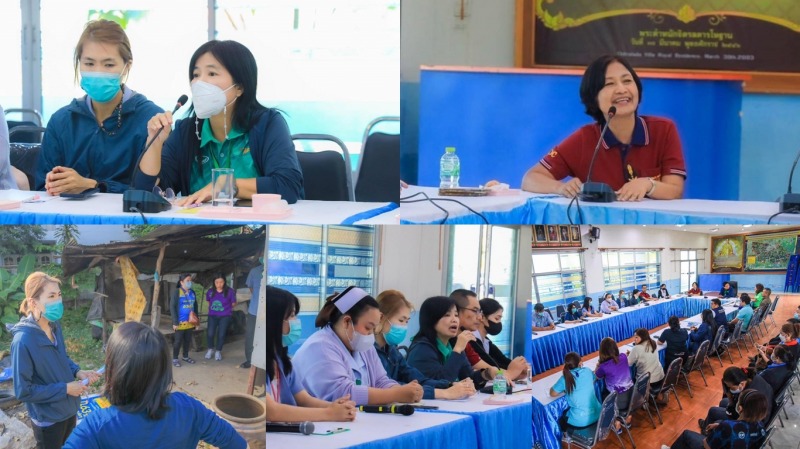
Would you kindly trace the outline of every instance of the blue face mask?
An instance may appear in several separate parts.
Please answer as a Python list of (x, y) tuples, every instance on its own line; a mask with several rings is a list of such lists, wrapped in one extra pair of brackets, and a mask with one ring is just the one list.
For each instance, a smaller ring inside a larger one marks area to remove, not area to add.
[(794, 316), (795, 319), (800, 319), (800, 313), (795, 313)]
[(407, 333), (407, 326), (399, 326), (392, 323), (390, 331), (386, 333), (384, 337), (387, 343), (393, 345), (398, 345), (405, 340)]
[(101, 72), (81, 72), (81, 77), (80, 86), (92, 100), (102, 103), (110, 102), (120, 90), (120, 82), (121, 74)]
[(301, 323), (299, 319), (295, 319), (290, 321), (289, 320), (290, 330), (288, 335), (282, 335), (282, 343), (285, 348), (293, 344), (299, 339), (301, 335), (302, 327)]
[(45, 305), (45, 312), (41, 315), (51, 322), (59, 320), (62, 318), (64, 309), (62, 300), (59, 298), (58, 302), (49, 303)]
[(264, 261), (263, 257), (259, 257), (258, 260), (259, 264), (263, 265)]
[(186, 281), (184, 282), (185, 290), (187, 290), (187, 291), (191, 289), (193, 284), (192, 285), (192, 281)]

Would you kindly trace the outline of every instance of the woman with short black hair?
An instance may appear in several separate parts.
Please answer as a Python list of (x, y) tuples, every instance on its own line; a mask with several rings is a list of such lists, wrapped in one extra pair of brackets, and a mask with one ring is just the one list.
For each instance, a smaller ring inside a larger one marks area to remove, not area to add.
[(201, 440), (223, 449), (243, 449), (248, 445), (231, 425), (219, 417), (197, 400), (183, 392), (170, 392), (174, 384), (170, 363), (168, 345), (162, 334), (157, 330), (138, 322), (131, 321), (122, 324), (111, 334), (106, 351), (106, 381), (103, 394), (112, 407), (96, 409), (78, 425), (63, 447), (69, 449), (82, 449), (91, 448), (118, 449), (138, 447), (183, 448), (195, 448)]
[(176, 288), (171, 294), (170, 307), (174, 333), (173, 340), (173, 352), (172, 363), (174, 367), (180, 367), (181, 364), (178, 358), (182, 347), (183, 351), (183, 361), (190, 364), (194, 364), (196, 362), (188, 356), (193, 332), (200, 323), (193, 323), (192, 313), (194, 313), (194, 317), (198, 318), (198, 308), (195, 293), (192, 289), (192, 275), (188, 273), (180, 275)]
[(209, 303), (208, 314), (207, 341), (208, 349), (204, 359), (210, 359), (213, 355), (217, 361), (222, 360), (221, 352), (232, 316), (233, 308), (236, 304), (236, 294), (234, 290), (228, 286), (225, 276), (221, 273), (217, 273), (213, 279), (214, 286), (208, 289), (205, 300)]

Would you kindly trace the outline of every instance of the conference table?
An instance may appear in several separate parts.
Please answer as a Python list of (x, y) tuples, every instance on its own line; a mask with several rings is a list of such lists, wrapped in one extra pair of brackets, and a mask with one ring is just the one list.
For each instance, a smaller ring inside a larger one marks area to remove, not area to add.
[(306, 435), (295, 433), (267, 433), (266, 443), (268, 448), (304, 448), (327, 449), (351, 448), (368, 449), (395, 449), (449, 447), (457, 447), (461, 449), (479, 449), (475, 426), (468, 415), (445, 413), (430, 414), (417, 412), (409, 416), (365, 413), (360, 412), (354, 422), (325, 422), (315, 423), (314, 434)]
[[(780, 210), (777, 202), (704, 200), (698, 199), (662, 200), (645, 199), (638, 202), (593, 203), (580, 201), (580, 215), (575, 204), (569, 207), (571, 200), (558, 195), (548, 194), (536, 194), (514, 190), (505, 195), (477, 197), (439, 196), (437, 187), (411, 186), (401, 192), (400, 217), (403, 224), (482, 224), (487, 221), (492, 224), (637, 224), (766, 224), (772, 216)], [(782, 224), (800, 224), (800, 214), (782, 214), (774, 217), (769, 223)], [(471, 211), (467, 207), (481, 214), (485, 219)], [(446, 210), (447, 216), (436, 205)], [(426, 195), (433, 203), (424, 199)], [(411, 203), (404, 199), (412, 201), (425, 200)]]
[[(550, 389), (558, 380), (563, 375), (558, 372), (533, 382), (532, 391), (532, 432), (534, 444), (538, 444), (547, 449), (557, 449), (561, 447), (561, 433), (558, 423), (558, 419), (568, 407), (566, 396), (551, 397), (549, 393)], [(722, 305), (729, 320), (733, 319), (738, 311), (738, 307), (730, 300), (726, 300)], [(693, 325), (698, 325), (701, 321), (701, 312), (681, 321), (681, 327), (687, 329)], [(591, 359), (583, 361), (583, 366), (594, 371), (598, 362), (598, 356)], [(658, 345), (659, 355), (663, 365), (665, 345)], [(632, 348), (632, 344), (619, 345), (620, 353), (628, 351)], [(665, 329), (650, 332), (651, 337), (656, 340)], [(600, 339), (595, 342), (595, 352), (599, 346)], [(599, 389), (595, 389), (600, 401)]]
[(177, 225), (192, 224), (221, 224), (236, 223), (247, 224), (258, 223), (329, 224), (357, 225), (366, 224), (397, 224), (397, 204), (389, 202), (383, 203), (366, 202), (320, 201), (301, 200), (290, 206), (292, 210), (288, 217), (277, 219), (261, 219), (254, 215), (249, 207), (235, 207), (236, 214), (227, 214), (222, 217), (209, 217), (204, 214), (213, 212), (214, 207), (207, 203), (195, 208), (183, 208), (175, 206), (171, 209), (160, 213), (140, 213), (122, 212), (122, 194), (99, 193), (82, 200), (48, 196), (45, 192), (38, 192), (38, 199), (22, 203), (20, 208), (0, 211), (0, 223), (5, 225), (14, 224), (120, 224), (124, 225), (145, 224)]
[[(422, 404), (427, 405), (439, 406), (439, 410), (418, 410), (417, 413), (424, 412), (431, 415), (435, 415), (440, 413), (464, 415), (471, 417), (474, 424), (474, 430), (477, 440), (479, 449), (494, 449), (498, 448), (509, 449), (530, 449), (532, 445), (531, 434), (525, 431), (529, 425), (532, 414), (532, 405), (530, 399), (531, 390), (523, 390), (508, 396), (511, 401), (519, 400), (513, 403), (498, 405), (488, 405), (483, 402), (493, 395), (478, 393), (471, 397), (461, 400), (424, 400)], [(452, 444), (447, 440), (441, 440), (439, 447), (460, 448), (457, 444)]]
[(669, 317), (673, 315), (682, 318), (700, 313), (703, 309), (710, 308), (710, 299), (702, 297), (687, 297), (683, 295), (676, 295), (668, 299), (663, 299), (620, 309), (610, 314), (605, 314), (601, 317), (589, 317), (587, 322), (575, 324), (557, 324), (553, 331), (532, 331), (532, 344), (531, 359), (532, 373), (536, 375), (563, 364), (564, 355), (572, 350), (582, 356), (597, 351), (599, 342), (605, 337), (611, 337), (618, 341), (631, 338), (635, 330), (641, 327), (650, 329), (666, 324)]

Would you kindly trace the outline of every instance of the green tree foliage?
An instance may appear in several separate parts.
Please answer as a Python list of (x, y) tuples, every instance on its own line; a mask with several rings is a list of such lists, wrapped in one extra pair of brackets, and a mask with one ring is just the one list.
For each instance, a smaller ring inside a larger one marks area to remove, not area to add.
[(41, 245), (40, 240), (45, 237), (45, 232), (41, 225), (32, 225), (30, 226), (0, 226), (0, 255), (16, 255), (32, 253)]

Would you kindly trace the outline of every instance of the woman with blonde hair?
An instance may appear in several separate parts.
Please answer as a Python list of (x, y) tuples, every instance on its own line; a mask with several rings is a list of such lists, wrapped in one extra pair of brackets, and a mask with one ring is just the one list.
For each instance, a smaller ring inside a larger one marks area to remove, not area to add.
[(75, 78), (87, 95), (74, 100), (54, 113), (48, 123), (41, 149), (35, 177), (35, 190), (46, 190), (49, 194), (76, 193), (95, 188), (103, 192), (121, 193), (128, 189), (137, 159), (146, 145), (147, 131), (146, 125), (149, 118), (163, 110), (143, 95), (131, 90), (126, 83), (131, 70), (133, 59), (130, 41), (120, 25), (107, 19), (88, 22), (75, 48), (74, 57)]
[(74, 428), (81, 395), (87, 388), (81, 381), (86, 380), (90, 383), (99, 379), (100, 375), (94, 371), (81, 370), (67, 355), (60, 320), (64, 313), (59, 280), (42, 272), (33, 272), (25, 281), (25, 297), (20, 307), (20, 313), (26, 315), (12, 329), (13, 338), (11, 348), (15, 395), (27, 407), (38, 449), (61, 448)]
[(395, 290), (385, 290), (378, 295), (377, 300), (382, 316), (374, 344), (378, 355), (389, 377), (398, 382), (405, 384), (416, 380), (423, 387), (423, 399), (459, 399), (472, 395), (476, 392), (471, 379), (454, 382), (444, 379), (436, 379), (428, 378), (417, 369), (409, 365), (398, 349), (398, 345), (405, 341), (407, 334), (407, 328), (413, 306), (405, 297), (402, 292)]

